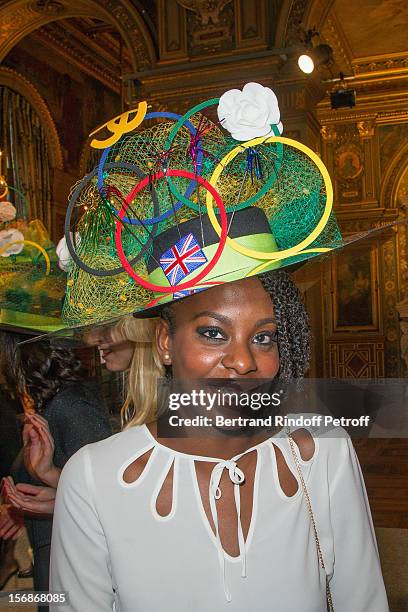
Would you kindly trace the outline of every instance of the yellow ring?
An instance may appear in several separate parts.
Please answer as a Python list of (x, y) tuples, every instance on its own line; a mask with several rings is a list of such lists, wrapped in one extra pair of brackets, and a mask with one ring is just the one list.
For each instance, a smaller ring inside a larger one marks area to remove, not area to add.
[[(226, 155), (219, 163), (215, 169), (209, 181), (212, 186), (215, 187), (221, 173), (226, 165), (232, 161), (243, 149), (249, 148), (263, 143), (267, 144), (277, 142), (291, 146), (305, 153), (315, 164), (319, 169), (323, 177), (326, 190), (326, 202), (323, 214), (319, 222), (307, 238), (293, 247), (277, 252), (262, 252), (251, 249), (239, 244), (233, 239), (227, 236), (227, 245), (234, 250), (244, 255), (257, 259), (280, 260), (297, 254), (312, 243), (315, 239), (323, 230), (326, 225), (332, 210), (333, 202), (333, 189), (330, 177), (326, 167), (318, 155), (306, 146), (299, 142), (285, 137), (276, 136), (272, 136), (265, 139), (265, 137), (259, 137), (240, 144)], [(207, 191), (206, 202), (209, 218), (216, 233), (220, 236), (221, 232), (221, 228), (214, 212), (214, 201), (210, 193)]]
[(2, 247), (0, 249), (0, 255), (10, 247), (11, 245), (16, 244), (26, 244), (32, 246), (36, 248), (41, 252), (44, 257), (46, 261), (46, 275), (49, 275), (50, 271), (50, 261), (49, 256), (43, 247), (42, 247), (38, 244), (32, 241), (26, 240), (17, 240), (10, 242)]
[[(7, 184), (5, 184), (4, 192), (0, 193), (0, 198), (4, 198), (8, 195), (9, 191), (9, 189)], [(4, 186), (4, 183), (0, 183), (0, 185), (3, 184)]]

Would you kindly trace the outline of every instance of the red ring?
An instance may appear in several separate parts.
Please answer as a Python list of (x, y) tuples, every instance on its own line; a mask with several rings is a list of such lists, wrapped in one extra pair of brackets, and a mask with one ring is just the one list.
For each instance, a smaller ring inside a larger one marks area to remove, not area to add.
[[(170, 293), (191, 288), (207, 275), (214, 267), (218, 261), (221, 255), (225, 245), (228, 231), (226, 209), (220, 196), (213, 186), (201, 176), (182, 170), (174, 170), (170, 169), (165, 172), (156, 173), (151, 177), (147, 176), (138, 183), (127, 196), (119, 213), (119, 220), (116, 221), (115, 240), (116, 249), (123, 268), (134, 280), (147, 289), (164, 293)], [(174, 176), (186, 178), (197, 181), (201, 184), (210, 192), (216, 203), (221, 215), (221, 232), (217, 249), (212, 259), (197, 276), (193, 279), (184, 283), (169, 287), (152, 284), (136, 274), (127, 260), (124, 253), (121, 241), (122, 227), (120, 221), (125, 215), (128, 207), (139, 191), (148, 185), (151, 180), (161, 179), (166, 176)]]

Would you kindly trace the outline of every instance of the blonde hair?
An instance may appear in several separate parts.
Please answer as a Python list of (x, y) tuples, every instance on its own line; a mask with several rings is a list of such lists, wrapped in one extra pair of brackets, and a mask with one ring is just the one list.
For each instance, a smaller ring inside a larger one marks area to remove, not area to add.
[(154, 421), (157, 417), (157, 385), (158, 379), (164, 377), (165, 371), (158, 354), (155, 341), (155, 332), (158, 319), (137, 319), (130, 315), (121, 319), (112, 330), (112, 339), (116, 342), (127, 340), (134, 343), (135, 347), (127, 379), (127, 389), (126, 398), (121, 410), (121, 423), (122, 429)]

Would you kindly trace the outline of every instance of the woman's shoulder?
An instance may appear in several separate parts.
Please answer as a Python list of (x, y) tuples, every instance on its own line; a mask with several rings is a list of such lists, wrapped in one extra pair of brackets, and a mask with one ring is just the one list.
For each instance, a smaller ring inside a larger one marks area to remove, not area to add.
[(99, 392), (98, 387), (87, 381), (78, 381), (64, 384), (52, 398), (47, 403), (43, 411), (43, 415), (49, 422), (53, 422), (63, 420), (68, 416), (70, 419), (75, 418), (79, 418), (83, 415), (87, 415), (89, 412), (104, 415), (108, 414), (106, 406)]
[(114, 464), (119, 464), (126, 460), (130, 456), (136, 455), (145, 448), (152, 446), (151, 438), (147, 435), (145, 425), (132, 427), (101, 440), (85, 445), (74, 454), (68, 461), (64, 469), (69, 465), (71, 470), (73, 464), (77, 467), (86, 461), (90, 461), (91, 465), (102, 469), (106, 466), (110, 467)]
[(300, 414), (291, 414), (285, 415), (284, 425), (280, 431), (272, 438), (278, 445), (287, 444), (289, 435), (295, 443), (295, 448), (298, 452), (302, 461), (315, 461), (324, 462), (327, 460), (331, 462), (342, 460), (349, 447), (352, 446), (350, 436), (345, 428), (325, 418), (326, 415), (315, 413), (304, 413)]
[(48, 401), (47, 408), (57, 406), (61, 404), (71, 403), (78, 400), (88, 401), (92, 403), (99, 403), (101, 400), (101, 396), (96, 382), (89, 380), (79, 380), (77, 381), (68, 381), (62, 384), (55, 395)]

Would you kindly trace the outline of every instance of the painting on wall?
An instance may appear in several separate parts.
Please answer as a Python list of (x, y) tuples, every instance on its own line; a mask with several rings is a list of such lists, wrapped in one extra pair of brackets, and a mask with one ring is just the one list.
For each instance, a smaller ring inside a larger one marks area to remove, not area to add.
[(364, 168), (364, 159), (363, 152), (358, 145), (349, 142), (338, 147), (335, 153), (334, 160), (334, 166), (336, 182), (336, 194), (340, 204), (349, 204), (353, 202), (361, 201), (362, 197), (362, 183)]
[(347, 182), (356, 180), (360, 176), (363, 171), (362, 151), (359, 147), (353, 144), (346, 144), (337, 149), (335, 158), (336, 172), (336, 177), (342, 182)]
[(370, 250), (365, 246), (360, 248), (350, 249), (338, 255), (333, 261), (332, 277), (333, 281), (333, 332), (368, 330), (378, 331), (379, 323), (378, 272), (377, 251), (373, 245)]

